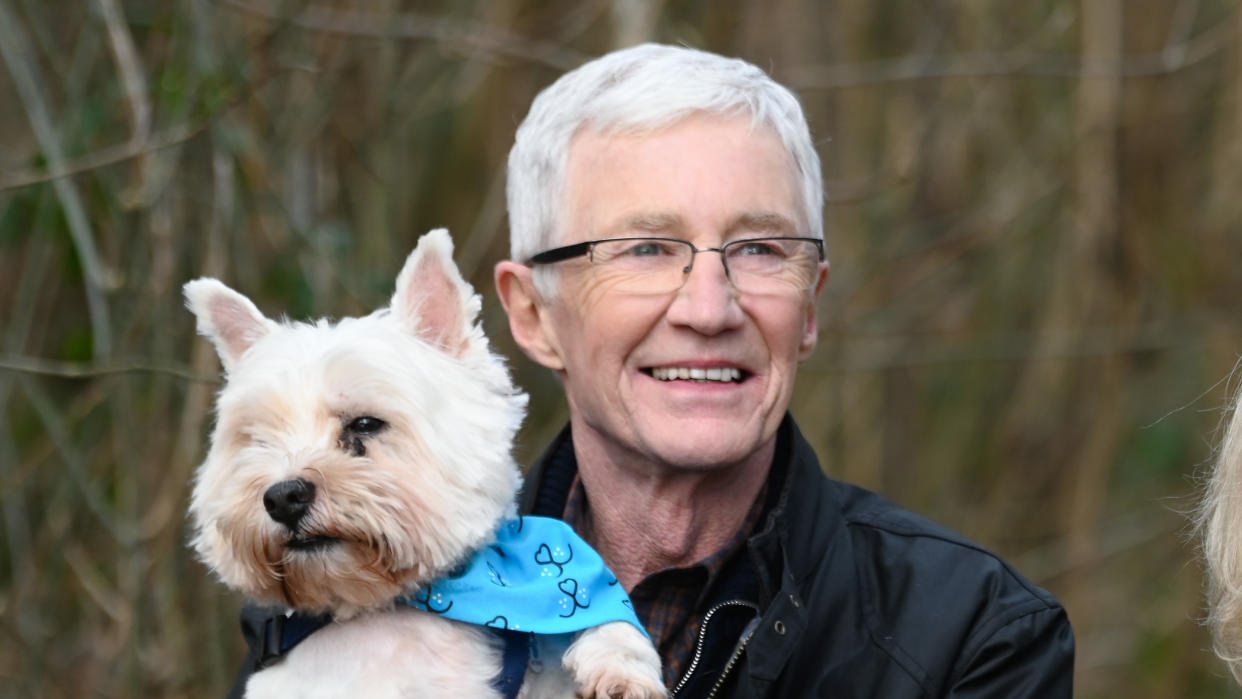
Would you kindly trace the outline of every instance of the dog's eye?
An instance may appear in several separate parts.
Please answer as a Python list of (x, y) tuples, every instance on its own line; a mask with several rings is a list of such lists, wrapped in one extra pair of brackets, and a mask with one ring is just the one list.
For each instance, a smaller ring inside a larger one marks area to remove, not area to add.
[(378, 418), (370, 416), (363, 416), (353, 419), (347, 426), (347, 430), (353, 433), (361, 435), (371, 435), (379, 432), (388, 424)]

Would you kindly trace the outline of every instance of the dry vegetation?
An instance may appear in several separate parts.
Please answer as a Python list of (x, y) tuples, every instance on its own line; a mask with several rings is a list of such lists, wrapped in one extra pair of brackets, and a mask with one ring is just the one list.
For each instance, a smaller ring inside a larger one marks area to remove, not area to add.
[(251, 294), (266, 310), (294, 315), (359, 313), (384, 302), (399, 262), (421, 232), (446, 224), (454, 232), (463, 269), (485, 296), (485, 325), (535, 399), (518, 451), (528, 460), (565, 417), (555, 380), (515, 352), (490, 286), (491, 265), (507, 252), (502, 166), (515, 127), (536, 91), (590, 55), (646, 39), (681, 42), (751, 59), (800, 92), (819, 141), (827, 175), (831, 280), (822, 302), (821, 348), (804, 367), (794, 410), (832, 474), (883, 491), (997, 549), (1066, 601), (1078, 633), (1080, 697), (1217, 697), (1231, 690), (1200, 626), (1201, 580), (1185, 521), (1242, 345), (1242, 11), (1237, 0), (1034, 0), (1030, 2), (900, 2), (888, 0), (450, 2), (218, 0), (0, 0), (0, 697), (219, 697), (239, 663), (238, 600), (210, 579), (184, 546), (187, 484), (202, 452), (218, 365), (180, 304), (179, 285), (193, 276), (217, 275)]

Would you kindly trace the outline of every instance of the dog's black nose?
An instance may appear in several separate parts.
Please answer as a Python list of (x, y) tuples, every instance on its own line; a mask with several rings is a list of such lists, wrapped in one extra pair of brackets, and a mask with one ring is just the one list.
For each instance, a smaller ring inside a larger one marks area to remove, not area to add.
[(302, 477), (277, 483), (268, 488), (262, 498), (265, 508), (272, 519), (294, 530), (300, 520), (306, 513), (315, 496), (315, 485)]

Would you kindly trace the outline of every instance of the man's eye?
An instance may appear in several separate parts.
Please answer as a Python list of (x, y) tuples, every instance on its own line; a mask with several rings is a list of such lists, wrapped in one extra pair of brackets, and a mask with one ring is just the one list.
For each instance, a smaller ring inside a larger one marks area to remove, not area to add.
[(664, 254), (666, 251), (664, 246), (657, 242), (653, 242), (649, 241), (635, 244), (626, 249), (625, 254), (632, 256), (658, 256)]
[(363, 416), (354, 419), (348, 424), (346, 429), (353, 433), (361, 435), (372, 435), (382, 430), (388, 424), (379, 418), (368, 416)]
[(765, 241), (751, 241), (737, 245), (736, 255), (775, 255), (779, 256), (783, 254), (782, 249), (777, 245), (771, 242)]

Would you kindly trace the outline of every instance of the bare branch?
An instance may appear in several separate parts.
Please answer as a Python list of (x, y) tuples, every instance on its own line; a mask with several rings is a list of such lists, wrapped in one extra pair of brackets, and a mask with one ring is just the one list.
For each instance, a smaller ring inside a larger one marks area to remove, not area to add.
[(198, 136), (236, 107), (249, 99), (272, 79), (289, 72), (309, 69), (305, 67), (290, 66), (273, 72), (257, 81), (235, 99), (222, 106), (218, 111), (199, 121), (180, 125), (158, 131), (143, 142), (132, 141), (103, 148), (71, 162), (64, 162), (45, 171), (30, 170), (20, 171), (0, 181), (0, 191), (35, 185), (68, 177), (115, 164), (187, 142)]
[(0, 371), (12, 371), (27, 374), (44, 375), (80, 379), (127, 373), (148, 373), (169, 375), (193, 382), (212, 383), (220, 383), (219, 377), (195, 372), (183, 366), (155, 364), (141, 360), (117, 360), (104, 364), (53, 360), (30, 357), (0, 355)]
[(38, 384), (27, 376), (21, 376), (18, 383), (40, 418), (46, 431), (67, 469), (69, 479), (79, 491), (87, 507), (95, 516), (100, 525), (118, 542), (130, 544), (138, 540), (138, 532), (133, 524), (122, 520), (107, 503), (106, 499), (88, 473), (87, 460), (74, 444), (69, 430), (50, 397)]
[(123, 596), (109, 586), (108, 582), (93, 568), (91, 559), (79, 543), (71, 542), (64, 554), (65, 559), (89, 598), (106, 614), (116, 622), (127, 623), (132, 614), (132, 607)]
[[(56, 193), (64, 210), (74, 245), (84, 271), (86, 296), (91, 324), (94, 356), (98, 359), (108, 357), (111, 352), (111, 329), (105, 291), (111, 284), (110, 275), (101, 263), (95, 247), (91, 225), (75, 185), (67, 179), (56, 179), (55, 184)], [(36, 60), (18, 26), (17, 19), (4, 2), (0, 1), (0, 53), (7, 65), (42, 150), (54, 171), (65, 162), (64, 154), (41, 91), (39, 87), (42, 83)]]
[(97, 0), (102, 12), (108, 32), (113, 53), (117, 63), (121, 80), (130, 108), (131, 115), (132, 143), (140, 144), (145, 142), (150, 130), (152, 109), (144, 70), (140, 62), (130, 33), (124, 21), (124, 16), (116, 0)]
[(357, 12), (345, 12), (309, 6), (294, 16), (283, 16), (273, 3), (247, 2), (240, 0), (219, 0), (221, 4), (247, 13), (285, 22), (302, 29), (325, 33), (367, 38), (426, 39), (450, 45), (458, 44), (493, 57), (515, 58), (563, 71), (576, 67), (590, 57), (559, 44), (527, 38), (490, 26), (451, 20), (441, 17), (409, 13), (395, 15)]
[(154, 152), (189, 141), (207, 128), (217, 117), (212, 118), (193, 124), (182, 125), (160, 131), (144, 142), (129, 142), (103, 148), (71, 162), (62, 163), (47, 171), (27, 170), (18, 172), (0, 181), (0, 191), (34, 185), (56, 180), (125, 161), (146, 154)]
[(980, 78), (1041, 77), (1075, 79), (1153, 77), (1182, 71), (1219, 53), (1237, 38), (1237, 22), (1230, 19), (1220, 23), (1192, 39), (1179, 43), (1171, 43), (1158, 53), (1122, 56), (1119, 62), (1102, 63), (1073, 56), (1031, 53), (981, 53), (952, 55), (916, 54), (890, 60), (795, 68), (785, 74), (786, 82), (799, 91), (829, 90), (897, 82), (954, 78)]

